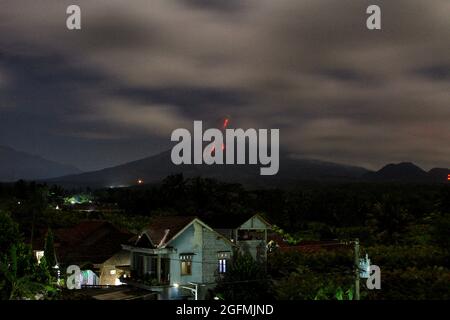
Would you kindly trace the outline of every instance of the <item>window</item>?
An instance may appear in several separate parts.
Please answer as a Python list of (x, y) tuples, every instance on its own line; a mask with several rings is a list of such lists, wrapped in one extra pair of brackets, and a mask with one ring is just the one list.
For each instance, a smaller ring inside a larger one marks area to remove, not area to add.
[(193, 255), (189, 255), (185, 254), (186, 255), (180, 255), (181, 267), (181, 274), (182, 276), (187, 275), (191, 275), (192, 273), (192, 259)]
[(230, 252), (218, 252), (218, 272), (221, 273), (226, 273), (227, 269), (227, 261), (230, 257)]
[(227, 260), (225, 259), (219, 259), (219, 273), (225, 273), (227, 268), (226, 265)]
[(181, 275), (191, 275), (192, 273), (192, 261), (187, 261), (187, 260), (185, 261), (181, 261)]

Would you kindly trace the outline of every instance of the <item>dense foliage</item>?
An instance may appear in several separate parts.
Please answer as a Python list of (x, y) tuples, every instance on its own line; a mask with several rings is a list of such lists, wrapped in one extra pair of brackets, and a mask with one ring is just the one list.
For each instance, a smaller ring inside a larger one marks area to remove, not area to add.
[[(167, 177), (161, 184), (134, 187), (97, 190), (64, 190), (58, 187), (22, 182), (0, 185), (0, 247), (3, 261), (11, 261), (20, 256), (29, 258), (31, 254), (24, 243), (31, 243), (39, 230), (69, 226), (83, 219), (106, 219), (126, 229), (137, 231), (148, 222), (150, 218), (162, 215), (194, 215), (202, 217), (222, 219), (252, 213), (260, 213), (277, 226), (277, 230), (291, 245), (303, 240), (325, 240), (334, 239), (345, 241), (360, 238), (362, 254), (368, 253), (372, 263), (380, 266), (382, 274), (382, 289), (378, 291), (365, 291), (363, 280), (361, 297), (365, 299), (431, 299), (448, 298), (450, 293), (450, 184), (342, 183), (306, 183), (290, 189), (276, 189), (248, 190), (239, 185), (222, 183), (209, 179), (184, 179), (181, 174)], [(281, 299), (354, 299), (353, 252), (350, 248), (342, 251), (330, 250), (312, 253), (275, 253), (269, 257), (268, 270), (272, 291), (271, 295)], [(65, 200), (77, 194), (86, 194), (96, 208), (108, 208), (104, 210), (78, 210)], [(19, 270), (2, 270), (3, 274), (9, 272), (19, 280), (25, 273)], [(0, 282), (4, 289), (14, 282), (3, 277)], [(244, 284), (234, 295), (247, 292)]]
[(271, 284), (265, 269), (262, 264), (257, 262), (248, 254), (238, 254), (237, 252), (234, 256), (230, 266), (227, 271), (219, 277), (217, 286), (215, 290), (216, 295), (226, 300), (254, 300), (269, 299), (272, 297), (271, 292)]
[[(18, 231), (17, 224), (5, 213), (0, 211), (0, 234), (6, 236), (1, 239), (3, 249), (0, 253), (0, 297), (2, 300), (9, 299), (43, 299), (55, 297), (57, 294), (55, 283), (55, 279), (51, 274), (51, 269), (43, 258), (39, 265), (32, 253), (31, 247), (22, 242), (20, 233)], [(7, 234), (3, 234), (3, 230), (7, 231)]]

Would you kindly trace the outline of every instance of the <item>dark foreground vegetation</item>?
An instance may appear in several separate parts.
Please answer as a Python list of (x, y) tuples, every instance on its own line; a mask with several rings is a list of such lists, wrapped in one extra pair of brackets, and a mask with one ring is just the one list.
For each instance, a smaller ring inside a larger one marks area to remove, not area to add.
[[(222, 183), (207, 179), (185, 179), (179, 174), (167, 178), (159, 185), (97, 190), (64, 190), (58, 187), (22, 182), (0, 185), (0, 294), (2, 299), (26, 298), (62, 298), (61, 291), (56, 287), (54, 271), (49, 265), (47, 256), (39, 266), (34, 261), (29, 244), (37, 230), (49, 227), (53, 229), (72, 225), (83, 219), (106, 219), (123, 228), (136, 232), (152, 218), (163, 215), (194, 215), (207, 219), (219, 219), (259, 212), (277, 227), (277, 231), (292, 245), (303, 241), (336, 240), (347, 242), (358, 238), (361, 244), (361, 256), (368, 254), (372, 262), (381, 268), (381, 290), (367, 290), (361, 281), (361, 299), (450, 299), (450, 184), (410, 184), (378, 183), (329, 184), (309, 183), (287, 190), (278, 189), (248, 190), (239, 185)], [(224, 280), (218, 287), (218, 294), (225, 299), (354, 299), (354, 255), (351, 245), (347, 249), (281, 252), (276, 250), (270, 254), (267, 268), (259, 269), (243, 257), (237, 259), (227, 275), (229, 281)], [(75, 204), (70, 197), (82, 193), (87, 195)], [(95, 210), (76, 210), (77, 206), (93, 206)]]

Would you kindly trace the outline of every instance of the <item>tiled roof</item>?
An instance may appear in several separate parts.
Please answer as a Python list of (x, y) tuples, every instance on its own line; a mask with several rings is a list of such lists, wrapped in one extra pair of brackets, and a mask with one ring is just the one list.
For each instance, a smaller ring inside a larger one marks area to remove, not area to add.
[(144, 231), (150, 238), (154, 246), (156, 247), (165, 245), (171, 239), (180, 231), (190, 223), (197, 217), (194, 216), (164, 216), (160, 217), (155, 217), (151, 223), (146, 227)]
[(66, 264), (77, 264), (90, 263), (95, 264), (102, 263), (121, 250), (121, 245), (128, 242), (127, 241), (134, 235), (126, 231), (121, 230), (117, 228), (109, 222), (101, 220), (86, 220), (72, 227), (68, 228), (57, 229), (53, 231), (56, 255), (59, 263)]

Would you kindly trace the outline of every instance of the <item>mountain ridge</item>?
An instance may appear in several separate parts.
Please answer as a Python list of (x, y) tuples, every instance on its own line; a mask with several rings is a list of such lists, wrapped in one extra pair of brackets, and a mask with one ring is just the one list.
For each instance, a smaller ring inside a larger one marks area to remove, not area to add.
[(120, 186), (127, 186), (135, 184), (137, 180), (142, 180), (146, 183), (156, 183), (171, 174), (183, 173), (186, 178), (199, 176), (221, 180), (227, 182), (241, 183), (245, 185), (262, 186), (268, 184), (276, 186), (301, 180), (336, 180), (347, 179), (354, 180), (365, 174), (368, 170), (361, 167), (337, 164), (325, 161), (310, 159), (294, 159), (285, 154), (280, 154), (280, 170), (276, 176), (261, 176), (259, 172), (261, 165), (204, 165), (174, 165), (170, 159), (170, 150), (155, 155), (116, 166), (95, 171), (53, 179), (48, 182), (71, 186), (78, 186), (87, 185), (95, 187)]
[(391, 163), (386, 165), (379, 170), (374, 172), (368, 172), (362, 178), (371, 181), (392, 181), (415, 182), (445, 182), (447, 179), (447, 175), (450, 174), (450, 169), (442, 168), (433, 168), (428, 171), (426, 171), (418, 166), (411, 162), (402, 162), (398, 163)]
[(169, 150), (147, 157), (115, 166), (93, 171), (83, 172), (72, 166), (62, 164), (4, 146), (0, 146), (0, 181), (9, 182), (21, 179), (28, 180), (37, 180), (50, 183), (58, 184), (64, 187), (91, 187), (95, 188), (132, 186), (138, 184), (138, 180), (146, 184), (159, 182), (169, 175), (181, 173), (187, 178), (198, 177), (212, 178), (226, 182), (239, 183), (247, 186), (260, 187), (276, 187), (292, 185), (302, 181), (345, 182), (365, 181), (372, 182), (446, 182), (450, 170), (445, 168), (434, 168), (427, 171), (410, 162), (390, 163), (375, 172), (362, 167), (309, 158), (303, 158), (296, 155), (285, 153), (280, 153), (280, 170), (276, 176), (260, 176), (260, 165), (181, 165), (177, 166), (172, 163)]
[(0, 181), (5, 182), (9, 182), (16, 181), (21, 179), (26, 180), (33, 180), (49, 178), (68, 175), (69, 174), (81, 173), (81, 170), (71, 165), (63, 164), (52, 160), (46, 159), (40, 156), (17, 150), (8, 146), (0, 146)]
[(436, 168), (427, 172), (412, 163), (389, 164), (377, 171), (371, 171), (366, 168), (313, 159), (296, 157), (285, 153), (280, 153), (280, 172), (274, 176), (263, 176), (259, 174), (260, 165), (173, 165), (170, 158), (170, 150), (158, 154), (116, 166), (95, 171), (53, 179), (48, 182), (60, 184), (64, 186), (117, 187), (122, 187), (136, 185), (138, 180), (147, 183), (157, 183), (169, 175), (181, 173), (187, 178), (199, 176), (217, 179), (226, 182), (234, 182), (253, 187), (265, 187), (269, 186), (276, 187), (290, 185), (303, 181), (347, 182), (364, 181), (436, 182), (446, 181), (448, 169)]

